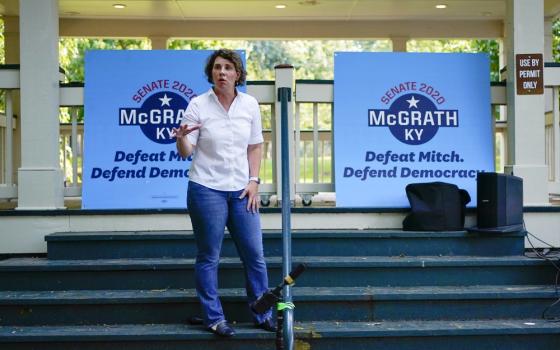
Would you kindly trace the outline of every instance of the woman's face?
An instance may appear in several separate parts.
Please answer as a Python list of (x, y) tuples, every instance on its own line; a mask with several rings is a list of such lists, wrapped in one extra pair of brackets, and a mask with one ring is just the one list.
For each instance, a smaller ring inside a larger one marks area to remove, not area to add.
[(212, 78), (215, 87), (219, 89), (232, 90), (235, 88), (237, 80), (239, 79), (240, 74), (236, 71), (234, 63), (222, 57), (218, 56), (215, 60), (213, 65), (212, 74)]

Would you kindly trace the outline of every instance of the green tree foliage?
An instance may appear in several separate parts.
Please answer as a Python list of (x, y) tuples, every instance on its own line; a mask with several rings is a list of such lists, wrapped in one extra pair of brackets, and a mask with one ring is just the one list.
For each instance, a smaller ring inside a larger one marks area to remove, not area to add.
[(84, 62), (85, 52), (89, 50), (146, 50), (150, 49), (150, 42), (146, 39), (102, 39), (80, 38), (61, 38), (59, 42), (59, 50), (60, 64), (66, 73), (66, 77), (68, 81), (74, 81), (83, 82), (85, 77), (84, 72)]
[[(175, 50), (188, 50), (228, 48), (245, 50), (247, 55), (247, 67), (249, 80), (272, 80), (274, 76), (274, 66), (281, 64), (290, 64), (294, 66), (296, 79), (334, 79), (334, 53), (345, 51), (390, 51), (391, 47), (390, 41), (386, 40), (284, 40), (188, 40), (174, 39), (169, 42), (168, 48)], [(87, 50), (151, 49), (148, 39), (101, 39), (79, 38), (63, 38), (60, 42), (60, 61), (69, 81), (84, 81), (84, 71), (83, 57)], [(498, 80), (499, 69), (498, 64), (498, 55), (499, 49), (498, 42), (494, 40), (409, 40), (408, 45), (408, 51), (413, 52), (486, 52), (490, 55), (492, 80)]]
[(252, 40), (248, 41), (238, 40), (209, 40), (205, 41), (195, 40), (182, 40), (178, 39), (170, 41), (168, 49), (212, 49), (225, 48), (246, 50), (247, 68), (249, 80), (274, 80), (274, 67), (280, 64), (291, 64), (295, 69), (295, 75), (297, 79), (333, 79), (333, 59), (335, 51), (390, 51), (390, 44), (388, 40), (356, 41), (327, 40), (323, 41), (317, 40)]
[(175, 39), (168, 42), (168, 49), (173, 50), (214, 50), (219, 48), (242, 49), (246, 41), (232, 40), (187, 40)]
[(495, 40), (409, 40), (407, 44), (407, 51), (412, 52), (444, 52), (483, 53), (483, 52), (488, 54), (490, 59), (490, 77), (491, 81), (499, 81), (499, 43)]
[(556, 62), (560, 62), (560, 20), (555, 20), (553, 23), (552, 29), (553, 33), (553, 49), (552, 47), (554, 61)]
[(331, 40), (297, 40), (293, 41), (249, 41), (248, 66), (259, 79), (272, 80), (274, 76), (274, 66), (281, 64), (291, 64), (295, 70), (295, 77), (298, 79), (334, 79), (334, 54), (338, 51), (390, 51), (390, 44), (388, 40), (367, 41)]
[(0, 19), (0, 64), (5, 64), (5, 60), (4, 37), (4, 23), (2, 19)]
[(473, 45), (474, 52), (485, 52), (489, 54), (490, 60), (490, 67), (491, 81), (500, 81), (500, 73), (499, 56), (500, 46), (498, 40), (474, 40)]

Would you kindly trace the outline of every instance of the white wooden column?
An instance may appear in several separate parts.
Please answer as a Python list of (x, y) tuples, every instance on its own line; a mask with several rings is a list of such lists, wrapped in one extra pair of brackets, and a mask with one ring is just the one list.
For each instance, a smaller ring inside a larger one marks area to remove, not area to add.
[[(4, 39), (5, 61), (6, 64), (19, 64), (20, 56), (19, 25), (19, 21), (18, 17), (7, 16), (3, 18), (4, 22)], [(11, 176), (15, 183), (17, 183), (17, 172), (21, 162), (21, 135), (20, 131), (21, 127), (20, 118), (14, 118), (15, 129), (13, 130), (12, 149), (12, 165), (11, 163), (12, 172)], [(11, 91), (12, 103), (12, 112), (14, 116), (20, 116), (20, 93), (18, 88)]]
[(21, 166), (18, 172), (18, 209), (55, 209), (64, 207), (63, 178), (59, 162), (59, 65), (58, 45), (59, 35), (58, 0), (20, 0), (20, 54), (21, 132)]
[[(548, 17), (544, 19), (544, 25), (543, 29), (544, 33), (544, 39), (543, 54), (544, 62), (554, 62), (553, 55), (553, 27), (552, 29), (553, 22), (553, 18)], [(545, 112), (552, 112), (553, 105), (552, 96), (552, 88), (545, 88)]]
[(154, 50), (166, 50), (167, 48), (167, 42), (169, 38), (168, 37), (158, 36), (152, 36), (154, 37), (149, 37), (151, 44), (151, 49)]
[(506, 35), (507, 65), (508, 145), (508, 160), (505, 172), (522, 177), (524, 181), (524, 205), (541, 205), (548, 204), (548, 183), (547, 168), (545, 164), (545, 139), (544, 94), (538, 95), (518, 95), (516, 84), (516, 63), (515, 58), (517, 54), (543, 54), (544, 42), (544, 6), (543, 1), (525, 0), (507, 0)]
[(407, 41), (410, 39), (407, 37), (401, 37), (393, 36), (390, 38), (392, 42), (392, 51), (395, 52), (407, 52)]
[[(556, 159), (558, 159), (558, 138), (556, 135), (558, 128), (554, 125), (554, 121), (557, 117), (555, 108), (559, 107), (554, 102), (554, 92), (552, 87), (545, 87), (544, 93), (545, 101), (545, 125), (551, 118), (553, 123), (552, 128), (552, 136), (550, 132), (546, 137), (546, 150), (551, 143), (552, 158), (545, 150), (545, 162), (548, 168), (548, 178), (551, 179), (551, 175), (554, 182), (558, 183), (558, 171), (556, 170), (558, 165)], [(544, 17), (544, 41), (543, 54), (544, 62), (554, 62), (553, 55), (553, 24), (554, 18), (548, 17)], [(549, 193), (555, 190), (549, 186)]]

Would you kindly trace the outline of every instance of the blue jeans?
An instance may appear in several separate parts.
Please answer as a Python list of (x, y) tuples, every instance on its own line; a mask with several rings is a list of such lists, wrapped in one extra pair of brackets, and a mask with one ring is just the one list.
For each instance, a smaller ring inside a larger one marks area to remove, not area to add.
[[(261, 227), (259, 214), (246, 211), (248, 198), (238, 199), (243, 191), (224, 191), (214, 190), (189, 180), (187, 200), (188, 209), (192, 224), (197, 247), (197, 253), (195, 267), (196, 291), (202, 305), (204, 323), (208, 328), (225, 320), (221, 303), (218, 294), (218, 264), (226, 226), (235, 244), (245, 270), (246, 290), (249, 305), (268, 290), (268, 281), (266, 265), (264, 259)], [(272, 315), (270, 310), (262, 315), (253, 314), (255, 322), (261, 323)]]

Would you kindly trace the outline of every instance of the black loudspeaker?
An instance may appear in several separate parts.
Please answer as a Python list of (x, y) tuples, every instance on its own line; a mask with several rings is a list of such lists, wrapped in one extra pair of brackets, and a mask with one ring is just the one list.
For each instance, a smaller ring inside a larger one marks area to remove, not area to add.
[(497, 231), (521, 230), (523, 226), (523, 183), (521, 178), (511, 175), (495, 173), (478, 173), (477, 180), (477, 229), (497, 229)]

